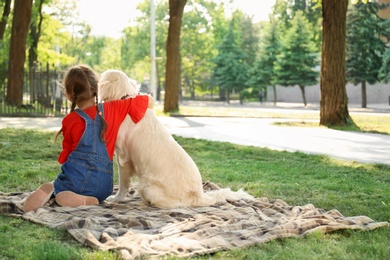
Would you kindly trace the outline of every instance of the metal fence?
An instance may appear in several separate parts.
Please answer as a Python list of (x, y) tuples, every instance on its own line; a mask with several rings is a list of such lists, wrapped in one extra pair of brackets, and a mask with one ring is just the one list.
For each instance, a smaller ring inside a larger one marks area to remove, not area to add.
[(5, 64), (0, 67), (0, 116), (24, 116), (31, 117), (62, 116), (68, 113), (70, 109), (70, 105), (63, 93), (61, 88), (62, 70), (57, 69), (54, 67), (47, 64), (43, 66), (40, 64), (36, 64), (32, 70), (25, 73), (23, 88), (23, 100), (21, 106), (15, 106), (8, 104), (6, 100), (7, 86), (7, 66)]

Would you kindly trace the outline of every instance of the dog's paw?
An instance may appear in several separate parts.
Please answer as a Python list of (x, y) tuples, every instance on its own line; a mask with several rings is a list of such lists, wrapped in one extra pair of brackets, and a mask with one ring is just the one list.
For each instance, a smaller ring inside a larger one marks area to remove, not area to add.
[(109, 196), (106, 200), (110, 202), (119, 202), (123, 200), (124, 199), (120, 196), (114, 195), (110, 196)]

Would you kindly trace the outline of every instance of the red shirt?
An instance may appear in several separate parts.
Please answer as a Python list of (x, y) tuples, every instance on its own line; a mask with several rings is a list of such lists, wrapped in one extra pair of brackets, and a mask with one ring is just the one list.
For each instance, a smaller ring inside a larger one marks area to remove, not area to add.
[[(103, 103), (104, 111), (104, 117), (107, 123), (107, 130), (105, 136), (107, 152), (111, 160), (113, 159), (118, 130), (126, 115), (130, 115), (130, 116), (134, 123), (138, 123), (143, 117), (148, 106), (148, 95), (137, 95), (136, 97), (123, 100), (116, 100)], [(70, 112), (62, 121), (62, 131), (63, 135), (62, 150), (57, 161), (61, 164), (67, 161), (69, 154), (75, 149), (83, 134), (85, 129), (85, 120), (75, 112)], [(82, 111), (86, 113), (94, 120), (96, 113), (96, 106), (91, 106)]]

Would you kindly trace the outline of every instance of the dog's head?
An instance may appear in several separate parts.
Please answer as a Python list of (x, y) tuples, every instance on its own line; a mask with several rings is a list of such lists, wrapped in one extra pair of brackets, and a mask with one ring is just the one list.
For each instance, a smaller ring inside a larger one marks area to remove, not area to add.
[(135, 80), (130, 79), (126, 74), (121, 71), (117, 70), (107, 70), (101, 75), (98, 86), (99, 88), (98, 90), (100, 99), (103, 101), (107, 101), (116, 100), (137, 95), (139, 87)]

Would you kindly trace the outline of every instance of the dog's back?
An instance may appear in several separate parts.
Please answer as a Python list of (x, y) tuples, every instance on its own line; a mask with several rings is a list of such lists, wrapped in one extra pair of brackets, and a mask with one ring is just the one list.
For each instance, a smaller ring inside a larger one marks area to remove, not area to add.
[(151, 204), (160, 207), (178, 207), (174, 205), (182, 204), (180, 206), (192, 206), (202, 199), (203, 195), (202, 180), (198, 169), (194, 161), (174, 139), (166, 128), (160, 122), (151, 109), (148, 109), (143, 119), (137, 124), (133, 128), (130, 135), (126, 134), (124, 145), (125, 145), (129, 156), (135, 168), (136, 174), (139, 178), (139, 185), (138, 190), (142, 197)]
[[(243, 192), (233, 192), (228, 189), (223, 189), (204, 194), (201, 176), (196, 164), (181, 146), (177, 143), (169, 132), (160, 122), (152, 109), (147, 109), (143, 119), (136, 124), (128, 116), (123, 122), (119, 130), (116, 145), (116, 153), (119, 165), (119, 190), (112, 200), (121, 200), (126, 196), (130, 178), (135, 175), (139, 178), (138, 191), (145, 203), (164, 208), (169, 208), (199, 206), (208, 206), (229, 199), (240, 199), (250, 195)], [(139, 87), (121, 71), (110, 70), (103, 73), (99, 85), (99, 92), (102, 99), (107, 101), (135, 95)]]

